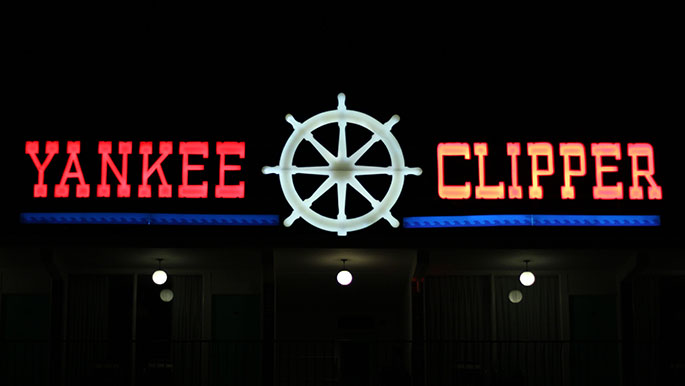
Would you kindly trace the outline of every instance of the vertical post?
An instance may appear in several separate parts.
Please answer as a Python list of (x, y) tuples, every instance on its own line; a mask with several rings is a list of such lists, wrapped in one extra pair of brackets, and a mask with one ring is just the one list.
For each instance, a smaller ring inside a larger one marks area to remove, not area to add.
[(497, 299), (495, 274), (490, 274), (490, 303), (491, 322), (490, 320), (491, 328), (491, 341), (492, 341), (490, 349), (491, 350), (491, 354), (490, 358), (491, 362), (489, 368), (491, 374), (494, 374), (496, 370), (495, 366), (499, 366), (498, 360), (498, 356), (501, 345), (497, 340), (497, 308), (496, 303)]
[(428, 268), (429, 260), (428, 251), (420, 249), (417, 253), (417, 261), (416, 266), (412, 280), (411, 304), (412, 322), (412, 377), (414, 386), (426, 386), (426, 345), (425, 322), (425, 294), (424, 279)]
[(624, 316), (626, 310), (625, 297), (625, 289), (624, 284), (636, 267), (638, 255), (632, 255), (627, 257), (623, 265), (619, 267), (616, 277), (617, 307), (617, 333), (616, 340), (617, 338), (619, 377), (619, 385), (627, 384), (625, 377), (626, 353), (623, 339), (625, 335)]
[(133, 289), (132, 316), (132, 320), (131, 353), (131, 375), (130, 373), (131, 381), (131, 386), (135, 386), (136, 382), (136, 341), (137, 333), (136, 329), (137, 311), (137, 296), (138, 278), (138, 274), (134, 272), (133, 279)]
[(62, 360), (60, 372), (60, 380), (59, 385), (66, 385), (67, 381), (67, 364), (68, 360), (67, 357), (71, 343), (69, 340), (68, 329), (68, 324), (69, 290), (70, 292), (69, 275), (65, 276), (64, 295), (64, 300), (61, 307), (62, 323), (62, 327), (61, 336), (63, 343), (61, 350), (61, 356)]
[(202, 276), (202, 327), (200, 348), (202, 360), (201, 361), (201, 384), (206, 385), (210, 383), (210, 361), (213, 359), (211, 353), (213, 344), (212, 337), (212, 291), (213, 279), (212, 272), (203, 271)]
[(60, 382), (60, 378), (62, 363), (62, 342), (61, 337), (63, 317), (62, 307), (64, 296), (64, 282), (59, 270), (54, 262), (53, 251), (47, 248), (41, 248), (39, 252), (41, 261), (51, 278), (50, 315), (50, 335), (49, 348), (50, 352), (49, 369), (49, 383), (57, 386)]
[(562, 369), (562, 385), (569, 385), (571, 381), (570, 357), (572, 348), (571, 346), (570, 331), (570, 319), (569, 298), (568, 273), (559, 274), (559, 291), (560, 307), (559, 311), (560, 323), (560, 339), (563, 343), (561, 345)]
[(275, 291), (274, 268), (274, 254), (272, 249), (266, 249), (262, 251), (262, 349), (262, 384), (265, 386), (274, 386), (274, 348), (275, 342), (274, 338), (275, 320)]

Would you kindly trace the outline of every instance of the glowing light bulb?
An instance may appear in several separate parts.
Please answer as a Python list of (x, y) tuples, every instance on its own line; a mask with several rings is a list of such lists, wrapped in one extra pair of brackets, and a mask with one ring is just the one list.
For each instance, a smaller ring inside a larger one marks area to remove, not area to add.
[(523, 293), (519, 290), (511, 290), (508, 295), (508, 297), (511, 303), (517, 304), (521, 302), (523, 298)]
[(532, 272), (528, 271), (523, 271), (520, 275), (519, 279), (521, 284), (528, 287), (533, 285), (535, 281), (535, 276)]
[(160, 285), (164, 284), (167, 280), (167, 273), (160, 269), (154, 272), (152, 276), (152, 279), (155, 284)]
[(174, 294), (172, 290), (170, 289), (164, 289), (160, 291), (160, 299), (165, 302), (169, 302), (173, 300)]
[(349, 285), (352, 281), (353, 278), (351, 273), (349, 271), (345, 270), (341, 270), (337, 275), (337, 280), (339, 284), (345, 286)]

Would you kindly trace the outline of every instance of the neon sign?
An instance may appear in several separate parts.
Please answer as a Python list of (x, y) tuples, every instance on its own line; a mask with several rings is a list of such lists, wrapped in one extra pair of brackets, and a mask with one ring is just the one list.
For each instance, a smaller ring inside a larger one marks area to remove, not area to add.
[[(291, 115), (285, 116), (293, 130), (282, 150), (278, 165), (262, 167), (262, 174), (277, 174), (284, 197), (293, 212), (282, 222), (287, 228), (300, 218), (315, 227), (343, 236), (368, 227), (384, 218), (395, 229), (402, 223), (391, 212), (403, 189), (406, 176), (422, 174), (422, 168), (406, 166), (400, 143), (391, 132), (400, 119), (396, 114), (384, 123), (364, 113), (347, 109), (344, 94), (339, 94), (337, 109), (319, 113), (300, 123)], [(443, 200), (529, 200), (545, 207), (544, 202), (558, 198), (564, 202), (589, 198), (596, 200), (662, 200), (663, 196), (656, 172), (654, 148), (648, 143), (512, 142), (497, 144), (482, 142), (439, 142), (437, 146), (437, 195)], [(30, 158), (32, 196), (38, 200), (48, 198), (157, 199), (177, 198), (200, 199), (229, 199), (245, 197), (245, 174), (241, 163), (246, 157), (246, 142), (100, 141), (92, 144), (77, 140), (64, 142), (31, 140), (24, 142), (27, 166)], [(572, 215), (514, 214), (414, 217), (404, 217), (406, 228), (437, 227), (526, 226), (660, 226), (658, 216), (576, 214)], [(267, 218), (236, 215), (153, 213), (81, 212), (80, 207), (77, 212), (24, 212), (21, 220), (26, 223), (188, 225), (274, 225), (279, 222), (277, 214)], [(296, 189), (294, 175), (311, 175), (325, 177), (311, 194), (300, 196), (308, 189)], [(295, 166), (296, 161), (303, 161), (296, 153), (301, 144), (319, 154), (317, 166)], [(337, 212), (329, 217), (320, 213), (325, 204), (327, 192), (336, 193)], [(376, 155), (364, 157), (371, 149), (383, 148), (383, 166), (370, 165), (366, 160)], [(376, 180), (392, 177), (385, 193), (378, 194), (365, 175)], [(347, 141), (348, 133), (359, 133), (347, 125), (355, 125), (366, 130), (365, 142)], [(350, 212), (350, 199), (363, 199), (364, 213), (359, 215)], [(337, 151), (329, 149), (318, 140), (337, 137)], [(104, 199), (90, 208), (110, 210)], [(336, 124), (338, 129), (319, 137), (319, 133)], [(434, 200), (436, 191), (426, 189), (424, 193)], [(241, 201), (240, 212), (250, 205), (250, 201)], [(431, 145), (426, 149), (433, 155), (436, 148)], [(459, 165), (459, 174), (452, 166)]]
[[(284, 225), (288, 227), (298, 218), (302, 218), (315, 227), (345, 236), (348, 232), (366, 228), (383, 218), (393, 227), (397, 228), (401, 223), (389, 213), (402, 191), (405, 175), (421, 175), (422, 169), (405, 166), (404, 158), (398, 142), (390, 131), (399, 120), (399, 116), (395, 115), (384, 124), (364, 113), (347, 109), (345, 105), (345, 95), (341, 93), (338, 97), (338, 109), (320, 113), (301, 123), (297, 121), (290, 115), (285, 116), (294, 131), (286, 143), (282, 152), (279, 165), (262, 169), (264, 174), (279, 174), (282, 191), (286, 199), (293, 209), (292, 214), (284, 220)], [(293, 159), (298, 146), (304, 141), (311, 143), (328, 164), (327, 166), (301, 167), (293, 165)], [(390, 175), (392, 179), (388, 192), (381, 201), (373, 197), (359, 181), (357, 176)], [(298, 194), (294, 186), (293, 179), (294, 174), (310, 174), (328, 177), (311, 196), (303, 200)], [(389, 153), (392, 165), (388, 167), (360, 165), (356, 164), (368, 150), (377, 142), (381, 142)], [(338, 214), (336, 218), (324, 216), (314, 211), (310, 206), (335, 185), (338, 200)], [(334, 155), (316, 140), (312, 132), (320, 127), (336, 122), (338, 126), (338, 153)], [(346, 129), (348, 123), (359, 125), (371, 131), (372, 136), (363, 146), (352, 154), (348, 156)], [(371, 210), (362, 216), (348, 218), (346, 212), (347, 187), (349, 186), (363, 196), (371, 204)]]
[[(116, 180), (116, 197), (127, 198), (132, 197), (131, 186), (128, 180), (129, 166), (129, 157), (133, 152), (134, 147), (131, 141), (118, 142), (117, 147), (119, 167), (113, 159), (113, 145), (111, 141), (99, 141), (97, 148), (101, 160), (100, 175), (100, 182), (96, 187), (96, 197), (108, 198), (112, 196), (111, 184), (108, 183), (108, 176), (113, 175)], [(163, 163), (174, 153), (174, 143), (169, 141), (160, 141), (157, 146), (158, 155), (152, 162), (154, 142), (141, 142), (137, 144), (138, 154), (142, 156), (141, 173), (141, 182), (137, 187), (137, 198), (151, 198), (153, 194), (149, 180), (154, 174), (158, 176), (160, 183), (157, 187), (156, 196), (162, 198), (172, 198), (174, 187), (168, 183)], [(210, 156), (209, 142), (179, 142), (177, 148), (182, 157), (181, 172), (181, 181), (176, 190), (178, 198), (208, 198), (210, 189), (208, 181), (203, 181), (199, 184), (189, 184), (189, 174), (205, 170), (205, 164), (190, 163), (190, 155), (201, 156), (204, 160)], [(215, 198), (245, 198), (245, 181), (240, 181), (236, 184), (226, 184), (226, 172), (242, 170), (240, 165), (227, 164), (226, 156), (232, 155), (245, 159), (245, 142), (215, 142), (214, 153), (219, 156), (219, 170), (218, 183), (214, 185), (213, 194)], [(91, 184), (87, 183), (79, 157), (82, 149), (80, 141), (67, 141), (66, 146), (67, 159), (59, 183), (53, 186), (53, 195), (57, 198), (71, 197), (70, 180), (77, 180), (74, 194), (76, 198), (87, 198), (91, 196)], [(60, 153), (60, 143), (56, 141), (47, 141), (43, 144), (39, 141), (26, 141), (25, 152), (30, 157), (37, 172), (37, 181), (33, 187), (33, 198), (47, 198), (49, 186), (45, 181), (45, 173), (56, 155)], [(41, 161), (41, 147), (45, 155)]]
[[(473, 143), (473, 153), (477, 156), (478, 184), (475, 188), (475, 199), (524, 199), (523, 190), (519, 178), (519, 158), (521, 154), (521, 143), (507, 143), (506, 150), (510, 158), (511, 178), (505, 197), (505, 183), (501, 180), (495, 185), (486, 185), (486, 158), (488, 154), (488, 143)], [(631, 160), (631, 183), (628, 196), (630, 200), (645, 200), (644, 188), (640, 183), (642, 179), (647, 182), (647, 200), (662, 200), (662, 189), (655, 180), (654, 151), (650, 143), (629, 143), (625, 147)], [(609, 186), (605, 181), (605, 176), (618, 172), (618, 166), (605, 163), (609, 159), (621, 160), (623, 148), (620, 143), (592, 143), (590, 147), (595, 166), (594, 185), (592, 189), (592, 195), (595, 200), (624, 200), (623, 182), (619, 182)], [(531, 180), (527, 190), (529, 199), (534, 200), (543, 199), (545, 192), (542, 182), (545, 178), (555, 174), (555, 146), (547, 142), (526, 143), (525, 149), (530, 160)], [(470, 180), (461, 185), (449, 185), (445, 183), (445, 157), (459, 157), (468, 162), (471, 158), (471, 144), (452, 142), (437, 144), (437, 162), (438, 196), (444, 199), (469, 199), (472, 195), (472, 186)], [(561, 187), (561, 199), (572, 200), (576, 199), (576, 187), (573, 183), (574, 179), (586, 177), (588, 160), (585, 146), (580, 143), (559, 143), (557, 152), (563, 159), (562, 171), (564, 183)], [(572, 168), (572, 159), (577, 160), (578, 168)]]

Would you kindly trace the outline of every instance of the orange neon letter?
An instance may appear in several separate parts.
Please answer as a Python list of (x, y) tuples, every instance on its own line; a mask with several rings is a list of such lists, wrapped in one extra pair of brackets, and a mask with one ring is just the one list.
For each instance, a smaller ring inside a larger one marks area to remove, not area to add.
[(202, 155), (203, 158), (208, 158), (208, 142), (180, 142), (179, 147), (179, 152), (182, 156), (182, 183), (178, 188), (178, 196), (181, 198), (206, 198), (208, 195), (208, 181), (203, 181), (201, 185), (189, 185), (188, 180), (189, 171), (200, 171), (204, 170), (204, 165), (189, 164), (189, 155)]
[(471, 186), (470, 182), (467, 182), (463, 185), (445, 185), (444, 180), (444, 157), (449, 156), (463, 156), (466, 160), (470, 159), (470, 148), (468, 143), (439, 143), (437, 148), (438, 170), (438, 193), (441, 198), (446, 199), (468, 199), (471, 195)]
[(148, 183), (149, 178), (153, 173), (157, 172), (159, 176), (161, 184), (158, 187), (158, 196), (168, 198), (172, 196), (172, 186), (168, 184), (161, 164), (167, 157), (169, 155), (173, 153), (173, 146), (172, 142), (160, 142), (159, 147), (160, 156), (150, 168), (149, 165), (149, 157), (152, 153), (153, 147), (152, 142), (140, 142), (139, 149), (139, 154), (143, 155), (142, 184), (138, 186), (138, 198), (151, 198), (151, 187)]
[(56, 141), (46, 141), (45, 150), (47, 154), (45, 159), (42, 163), (38, 160), (37, 155), (39, 152), (40, 141), (27, 141), (25, 144), (25, 153), (29, 155), (38, 172), (38, 177), (37, 184), (34, 185), (33, 193), (33, 197), (37, 198), (40, 197), (47, 197), (47, 192), (48, 188), (44, 181), (45, 170), (55, 155), (59, 153), (59, 143)]
[(100, 141), (98, 144), (98, 152), (102, 155), (101, 168), (101, 183), (97, 185), (97, 197), (110, 197), (110, 186), (107, 182), (107, 171), (109, 166), (119, 183), (117, 186), (117, 197), (130, 197), (131, 186), (127, 183), (128, 167), (128, 157), (132, 152), (132, 142), (119, 142), (118, 147), (118, 152), (122, 157), (122, 164), (121, 171), (116, 167), (110, 155), (112, 152), (112, 141)]
[(593, 187), (593, 195), (594, 199), (602, 199), (606, 200), (613, 199), (623, 199), (623, 184), (620, 182), (613, 186), (605, 186), (603, 183), (603, 173), (608, 172), (618, 172), (618, 166), (606, 166), (602, 164), (602, 157), (613, 157), (617, 160), (621, 160), (621, 151), (619, 143), (591, 143), (591, 154), (595, 157), (596, 181), (596, 186)]
[(475, 189), (475, 195), (476, 199), (505, 199), (504, 186), (504, 182), (499, 182), (498, 186), (485, 186), (485, 158), (488, 154), (488, 150), (487, 143), (474, 143), (474, 153), (478, 158), (479, 184)]
[[(575, 199), (575, 188), (571, 183), (571, 178), (574, 177), (586, 176), (586, 154), (584, 145), (580, 143), (560, 143), (560, 154), (563, 158), (564, 178), (564, 184), (561, 189), (561, 199)], [(571, 157), (578, 157), (580, 163), (578, 171), (571, 169)]]
[[(67, 141), (67, 152), (69, 155), (60, 183), (55, 186), (54, 197), (69, 197), (70, 186), (67, 184), (67, 180), (71, 178), (76, 178), (79, 182), (76, 187), (76, 197), (81, 198), (89, 197), (90, 193), (90, 186), (85, 181), (78, 157), (80, 150), (80, 141)], [(71, 171), (72, 167), (76, 170)]]
[(237, 171), (241, 170), (241, 165), (226, 165), (225, 162), (226, 155), (238, 155), (241, 160), (245, 158), (245, 142), (216, 142), (216, 153), (220, 155), (219, 176), (219, 184), (215, 188), (215, 196), (218, 198), (241, 198), (245, 197), (245, 185), (244, 181), (239, 181), (238, 185), (225, 185), (225, 171)]
[(507, 153), (511, 158), (511, 186), (508, 187), (508, 197), (511, 199), (523, 199), (522, 187), (518, 183), (518, 166), (517, 159), (521, 152), (520, 143), (507, 143)]
[[(650, 186), (648, 188), (648, 198), (651, 200), (662, 200), (662, 188), (658, 186), (653, 177), (655, 172), (654, 161), (654, 153), (651, 144), (645, 143), (628, 143), (628, 154), (631, 158), (632, 168), (632, 185), (629, 190), (629, 196), (631, 200), (640, 200), (644, 199), (644, 195), (643, 188), (638, 183), (639, 177), (644, 177), (648, 182)], [(640, 170), (638, 167), (638, 157), (647, 157), (647, 170)]]
[[(553, 146), (549, 143), (544, 143), (527, 143), (527, 149), (528, 153), (531, 158), (532, 178), (532, 184), (529, 188), (529, 195), (530, 199), (543, 199), (543, 188), (539, 184), (539, 176), (549, 176), (554, 174), (554, 169)], [(546, 170), (539, 169), (538, 157), (543, 156), (547, 157), (547, 162), (548, 166)]]

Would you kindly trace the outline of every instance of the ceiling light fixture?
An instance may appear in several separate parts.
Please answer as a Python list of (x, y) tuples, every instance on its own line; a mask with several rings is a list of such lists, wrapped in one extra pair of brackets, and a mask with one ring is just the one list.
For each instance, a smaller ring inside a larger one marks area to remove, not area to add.
[(172, 290), (167, 288), (168, 289), (162, 289), (160, 292), (160, 298), (163, 302), (167, 302), (167, 303), (173, 300), (174, 294)]
[(347, 270), (346, 269), (345, 264), (348, 259), (340, 259), (343, 263), (343, 269), (337, 273), (337, 280), (339, 284), (345, 286), (349, 285), (352, 281), (353, 278), (351, 273)]
[(519, 279), (522, 285), (528, 287), (533, 285), (535, 281), (535, 276), (528, 268), (528, 264), (531, 260), (524, 260), (525, 266), (525, 271), (520, 274)]
[(152, 278), (153, 282), (158, 285), (160, 285), (164, 284), (167, 280), (167, 274), (161, 267), (161, 263), (163, 259), (159, 258), (155, 260), (159, 261), (158, 262), (158, 269), (153, 273)]
[(516, 289), (509, 291), (508, 297), (509, 301), (514, 304), (516, 304), (520, 303), (523, 299), (523, 295), (521, 291), (517, 289)]

